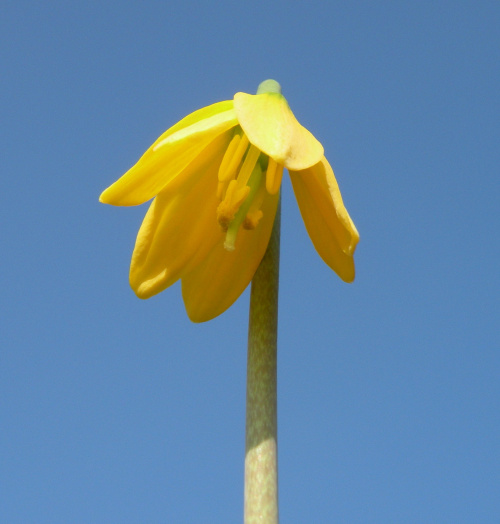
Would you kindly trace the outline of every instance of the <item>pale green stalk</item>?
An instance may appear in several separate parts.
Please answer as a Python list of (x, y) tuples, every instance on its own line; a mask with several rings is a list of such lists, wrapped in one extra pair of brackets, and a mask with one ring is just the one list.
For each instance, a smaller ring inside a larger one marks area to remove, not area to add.
[(280, 227), (280, 207), (279, 203), (269, 245), (263, 259), (252, 280), (250, 306), (248, 344), (246, 428), (245, 482), (244, 503), (244, 524), (278, 524), (277, 429), (277, 344), (279, 253)]

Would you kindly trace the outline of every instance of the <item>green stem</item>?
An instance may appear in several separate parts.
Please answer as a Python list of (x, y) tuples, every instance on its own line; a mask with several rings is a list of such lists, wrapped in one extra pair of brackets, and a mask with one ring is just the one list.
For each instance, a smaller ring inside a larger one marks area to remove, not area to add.
[(280, 203), (278, 207), (269, 245), (262, 261), (253, 278), (251, 289), (248, 346), (246, 436), (244, 524), (278, 524), (277, 425), (277, 339), (278, 305), (279, 250), (280, 228)]

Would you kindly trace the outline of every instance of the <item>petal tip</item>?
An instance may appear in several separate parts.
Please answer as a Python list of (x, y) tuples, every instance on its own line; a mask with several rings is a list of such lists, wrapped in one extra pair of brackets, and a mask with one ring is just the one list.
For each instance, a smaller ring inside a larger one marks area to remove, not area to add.
[(107, 190), (105, 190), (100, 194), (99, 198), (99, 202), (104, 204), (108, 204), (110, 203), (107, 198)]

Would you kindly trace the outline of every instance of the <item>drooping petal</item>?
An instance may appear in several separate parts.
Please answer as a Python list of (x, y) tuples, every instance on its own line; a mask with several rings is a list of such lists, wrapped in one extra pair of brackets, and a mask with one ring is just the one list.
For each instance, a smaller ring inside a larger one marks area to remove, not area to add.
[(319, 163), (309, 169), (298, 171), (289, 171), (295, 195), (308, 233), (319, 255), (339, 276), (343, 281), (350, 282), (354, 281), (355, 273), (353, 255), (359, 239), (359, 235), (345, 207), (332, 168), (324, 156)]
[(292, 170), (301, 170), (312, 166), (319, 162), (324, 153), (323, 146), (311, 133), (298, 122), (290, 109), (286, 100), (280, 93), (265, 93), (257, 95), (252, 95), (240, 92), (234, 95), (234, 107), (239, 122), (250, 142), (277, 162)]
[(119, 179), (102, 193), (100, 197), (101, 202), (114, 205), (127, 206), (142, 204), (155, 196), (219, 135), (238, 124), (237, 123), (232, 101), (223, 101), (201, 109), (189, 115), (161, 135), (134, 166)]
[(239, 230), (234, 251), (227, 251), (223, 246), (223, 241), (217, 244), (202, 263), (191, 272), (182, 277), (182, 290), (184, 301), (189, 318), (194, 322), (203, 322), (211, 319), (221, 314), (232, 305), (247, 287), (263, 257), (268, 244), (271, 233), (279, 197), (279, 193), (265, 199), (261, 209), (263, 213), (262, 219), (254, 230)]
[(216, 211), (219, 201), (216, 195), (218, 181), (217, 176), (218, 168), (231, 137), (229, 131), (218, 137), (182, 172), (154, 199), (146, 215), (138, 234), (130, 268), (130, 284), (140, 298), (148, 298), (160, 292), (178, 280), (185, 273), (201, 262), (216, 242), (223, 242), (224, 234), (219, 228), (216, 218)]

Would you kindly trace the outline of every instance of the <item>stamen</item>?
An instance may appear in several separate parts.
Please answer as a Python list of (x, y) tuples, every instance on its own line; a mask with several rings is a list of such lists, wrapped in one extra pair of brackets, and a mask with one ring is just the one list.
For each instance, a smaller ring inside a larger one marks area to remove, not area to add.
[(222, 201), (227, 188), (227, 183), (225, 182), (218, 182), (217, 192), (216, 192), (218, 200)]
[(241, 136), (236, 134), (231, 141), (225, 153), (219, 169), (218, 178), (220, 182), (222, 182), (233, 179), (249, 143), (248, 138), (244, 134)]
[(251, 145), (248, 151), (242, 166), (236, 180), (237, 180), (238, 186), (241, 187), (246, 185), (253, 171), (258, 159), (261, 152), (257, 147)]
[(282, 179), (284, 165), (276, 163), (272, 158), (269, 158), (268, 167), (266, 173), (266, 189), (269, 194), (273, 195), (277, 193), (280, 187)]
[(267, 192), (264, 183), (260, 183), (251, 201), (251, 204), (248, 211), (243, 223), (243, 228), (249, 230), (255, 229), (263, 215), (261, 209), (265, 196), (266, 198)]
[(230, 163), (239, 144), (241, 139), (240, 135), (235, 134), (231, 140), (226, 150), (220, 166), (218, 173), (218, 177), (219, 181), (224, 181), (226, 177), (228, 169), (227, 169)]
[(231, 141), (225, 153), (219, 169), (218, 176), (219, 181), (217, 191), (217, 196), (219, 200), (223, 200), (230, 180), (234, 179), (242, 159), (249, 144), (248, 138), (244, 134), (242, 135), (236, 134)]
[(262, 170), (258, 162), (256, 164), (251, 174), (249, 182), (249, 186), (245, 186), (251, 191), (236, 213), (227, 230), (224, 246), (227, 251), (234, 251), (237, 234), (249, 211), (258, 190), (261, 185), (262, 175)]
[(250, 192), (250, 187), (246, 186), (242, 188), (238, 188), (236, 180), (231, 180), (228, 186), (224, 200), (219, 205), (217, 208), (217, 220), (223, 231), (227, 231), (229, 226), (234, 219), (238, 210), (247, 197)]
[[(236, 134), (232, 139), (226, 150), (219, 169), (218, 178), (217, 196), (221, 201), (217, 209), (217, 221), (226, 235), (224, 246), (226, 250), (230, 251), (234, 250), (238, 232), (242, 226), (246, 229), (255, 229), (263, 215), (260, 208), (266, 195), (266, 185), (263, 180), (262, 163), (266, 165), (267, 157), (262, 157), (260, 162), (261, 151), (255, 146), (250, 144), (245, 134)], [(281, 181), (281, 176), (283, 168), (274, 162), (267, 176), (270, 181), (269, 184), (272, 190), (277, 183), (277, 192)]]
[(249, 211), (246, 216), (244, 220), (242, 225), (243, 229), (248, 230), (254, 230), (263, 216), (263, 212), (259, 209), (254, 212), (250, 211)]
[[(219, 197), (223, 196), (222, 200), (217, 209), (217, 220), (223, 230), (227, 231), (235, 216), (251, 190), (247, 185), (260, 155), (260, 150), (251, 144), (248, 150), (242, 166), (235, 180), (233, 179), (228, 182), (219, 182), (217, 193)], [(227, 189), (224, 191), (226, 185)]]

